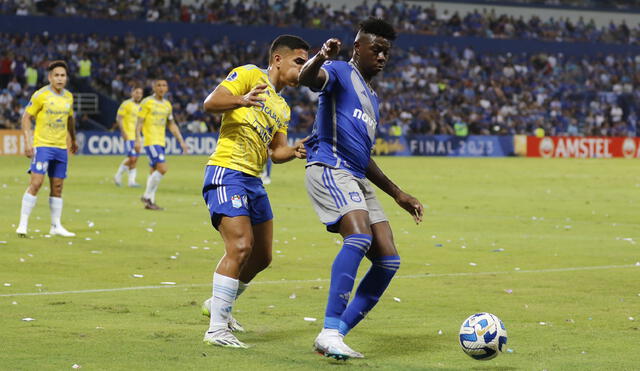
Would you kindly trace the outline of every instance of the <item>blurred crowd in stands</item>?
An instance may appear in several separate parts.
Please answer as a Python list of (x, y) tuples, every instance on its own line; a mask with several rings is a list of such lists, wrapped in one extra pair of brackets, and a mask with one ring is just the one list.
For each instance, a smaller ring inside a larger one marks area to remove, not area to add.
[[(501, 39), (535, 39), (553, 41), (578, 41), (616, 43), (640, 45), (640, 24), (612, 23), (605, 27), (599, 27), (591, 20), (581, 19), (577, 21), (561, 18), (544, 20), (535, 16), (528, 19), (500, 14), (484, 9), (462, 14), (457, 12), (437, 11), (433, 4), (422, 6), (408, 3), (403, 0), (394, 0), (390, 3), (383, 3), (378, 0), (359, 0), (352, 9), (345, 6), (336, 9), (330, 5), (306, 0), (251, 0), (241, 1), (219, 0), (195, 0), (185, 4), (180, 0), (117, 0), (111, 1), (65, 0), (36, 0), (31, 7), (24, 0), (5, 0), (0, 3), (0, 14), (45, 14), (59, 17), (72, 16), (129, 20), (224, 23), (238, 25), (271, 25), (331, 29), (352, 29), (363, 19), (371, 15), (385, 19), (396, 25), (401, 32), (437, 35), (460, 36), (476, 36)], [(521, 0), (515, 2), (552, 5), (565, 4), (592, 6), (617, 5), (622, 8), (640, 10), (639, 1), (621, 0), (616, 1), (584, 0), (563, 1), (555, 0)]]
[[(382, 101), (380, 131), (389, 135), (418, 134), (456, 134), (458, 128), (466, 128), (469, 134), (531, 134), (542, 127), (548, 135), (595, 135), (614, 136), (637, 135), (640, 110), (640, 55), (584, 57), (580, 58), (540, 54), (531, 55), (479, 54), (470, 47), (459, 49), (445, 45), (435, 45), (419, 49), (403, 50), (396, 48), (387, 67), (375, 81), (375, 87)], [(93, 89), (119, 102), (127, 98), (132, 84), (145, 85), (145, 94), (150, 94), (150, 82), (159, 76), (167, 79), (177, 122), (188, 132), (209, 132), (218, 130), (220, 117), (203, 113), (201, 102), (234, 66), (252, 63), (266, 68), (268, 46), (253, 42), (233, 43), (224, 38), (214, 43), (198, 39), (176, 40), (168, 33), (162, 38), (111, 37), (92, 35), (69, 35), (61, 36), (0, 34), (0, 60), (0, 127), (17, 127), (22, 110), (33, 91), (46, 83), (46, 61), (62, 58), (70, 64), (73, 81), (72, 90), (87, 82)], [(315, 114), (317, 95), (309, 90), (286, 88), (284, 94), (292, 107), (291, 132), (310, 132)], [(81, 128), (96, 128), (80, 118)], [(347, 47), (340, 56), (348, 60), (350, 51)], [(81, 71), (80, 66), (90, 61), (89, 71)]]

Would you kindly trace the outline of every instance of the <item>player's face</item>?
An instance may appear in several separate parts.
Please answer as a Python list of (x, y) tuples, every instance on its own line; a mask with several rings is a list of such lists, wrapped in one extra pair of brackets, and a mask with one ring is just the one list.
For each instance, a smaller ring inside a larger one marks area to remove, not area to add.
[(142, 98), (143, 94), (143, 92), (142, 88), (136, 88), (132, 90), (132, 95), (131, 93), (132, 98), (135, 102), (139, 102)]
[(288, 86), (295, 87), (299, 85), (298, 76), (302, 67), (308, 59), (308, 51), (301, 49), (294, 49), (283, 54), (279, 60), (276, 60), (276, 64), (279, 65), (281, 72), (281, 80)]
[(62, 90), (65, 86), (68, 78), (66, 70), (64, 67), (56, 67), (50, 71), (48, 75), (49, 83), (57, 90)]
[(168, 85), (166, 81), (164, 80), (157, 80), (154, 84), (153, 88), (154, 92), (157, 96), (163, 97), (168, 91)]
[(366, 34), (366, 37), (361, 38), (355, 45), (359, 58), (359, 64), (365, 74), (373, 76), (382, 71), (388, 62), (391, 45), (390, 41), (382, 37), (370, 34)]

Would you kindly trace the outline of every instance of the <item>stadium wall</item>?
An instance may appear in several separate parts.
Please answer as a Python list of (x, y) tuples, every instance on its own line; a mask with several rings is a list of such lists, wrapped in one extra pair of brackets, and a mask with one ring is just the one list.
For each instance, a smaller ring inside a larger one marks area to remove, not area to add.
[[(0, 32), (48, 34), (63, 34), (92, 33), (116, 36), (123, 36), (130, 32), (140, 37), (153, 36), (161, 38), (168, 32), (179, 38), (190, 38), (199, 37), (210, 40), (217, 41), (226, 36), (232, 41), (246, 42), (254, 40), (263, 43), (269, 43), (276, 35), (287, 33), (299, 35), (315, 46), (319, 46), (329, 37), (337, 37), (343, 40), (351, 40), (354, 35), (353, 31), (312, 29), (291, 27), (283, 28), (272, 26), (238, 26), (218, 24), (164, 22), (128, 21), (117, 21), (102, 19), (89, 19), (77, 17), (62, 18), (35, 16), (0, 15)], [(476, 51), (493, 54), (510, 52), (517, 53), (545, 52), (550, 53), (562, 53), (569, 55), (623, 54), (640, 53), (640, 46), (634, 45), (577, 42), (573, 43), (551, 42), (535, 40), (501, 39), (489, 39), (477, 37), (449, 37), (414, 34), (401, 34), (395, 44), (402, 48), (418, 47), (445, 43), (458, 47), (473, 46)]]

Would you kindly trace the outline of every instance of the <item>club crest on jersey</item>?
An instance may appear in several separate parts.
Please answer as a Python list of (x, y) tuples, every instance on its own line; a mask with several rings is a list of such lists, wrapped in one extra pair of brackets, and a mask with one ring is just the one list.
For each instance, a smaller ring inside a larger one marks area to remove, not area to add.
[(235, 208), (241, 208), (243, 205), (241, 198), (239, 195), (235, 195), (231, 197), (232, 205)]
[(351, 199), (355, 202), (361, 202), (362, 200), (359, 193), (357, 192), (349, 192), (349, 195)]
[(226, 81), (230, 81), (230, 82), (235, 80), (238, 76), (238, 73), (235, 71), (228, 75), (228, 78), (227, 76)]

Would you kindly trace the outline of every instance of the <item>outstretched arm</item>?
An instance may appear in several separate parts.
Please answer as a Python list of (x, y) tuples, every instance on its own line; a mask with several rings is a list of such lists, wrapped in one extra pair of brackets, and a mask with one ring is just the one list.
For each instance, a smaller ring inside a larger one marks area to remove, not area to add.
[(419, 200), (403, 191), (388, 178), (377, 165), (374, 160), (370, 158), (366, 173), (367, 178), (378, 187), (390, 196), (404, 209), (411, 214), (416, 224), (422, 221), (424, 209)]
[(260, 107), (266, 99), (264, 96), (259, 96), (266, 90), (267, 86), (266, 84), (256, 85), (249, 93), (242, 95), (233, 95), (231, 91), (224, 86), (218, 85), (214, 91), (206, 98), (203, 104), (203, 107), (206, 112), (213, 113), (222, 113), (226, 111), (233, 110), (242, 107), (250, 107), (255, 106)]
[(69, 135), (71, 144), (71, 148), (70, 148), (72, 153), (75, 154), (77, 153), (79, 148), (78, 147), (76, 139), (75, 117), (71, 114), (68, 118), (67, 128)]
[(315, 90), (320, 90), (324, 85), (327, 78), (326, 73), (321, 68), (325, 61), (336, 58), (340, 50), (341, 42), (337, 39), (333, 38), (326, 41), (319, 52), (305, 63), (301, 69), (299, 76), (299, 83), (302, 85), (307, 86)]
[(270, 145), (272, 161), (277, 164), (287, 162), (295, 158), (303, 159), (306, 158), (306, 150), (303, 143), (308, 139), (306, 138), (296, 141), (293, 146), (287, 146), (287, 135), (281, 132), (277, 132), (273, 138)]

